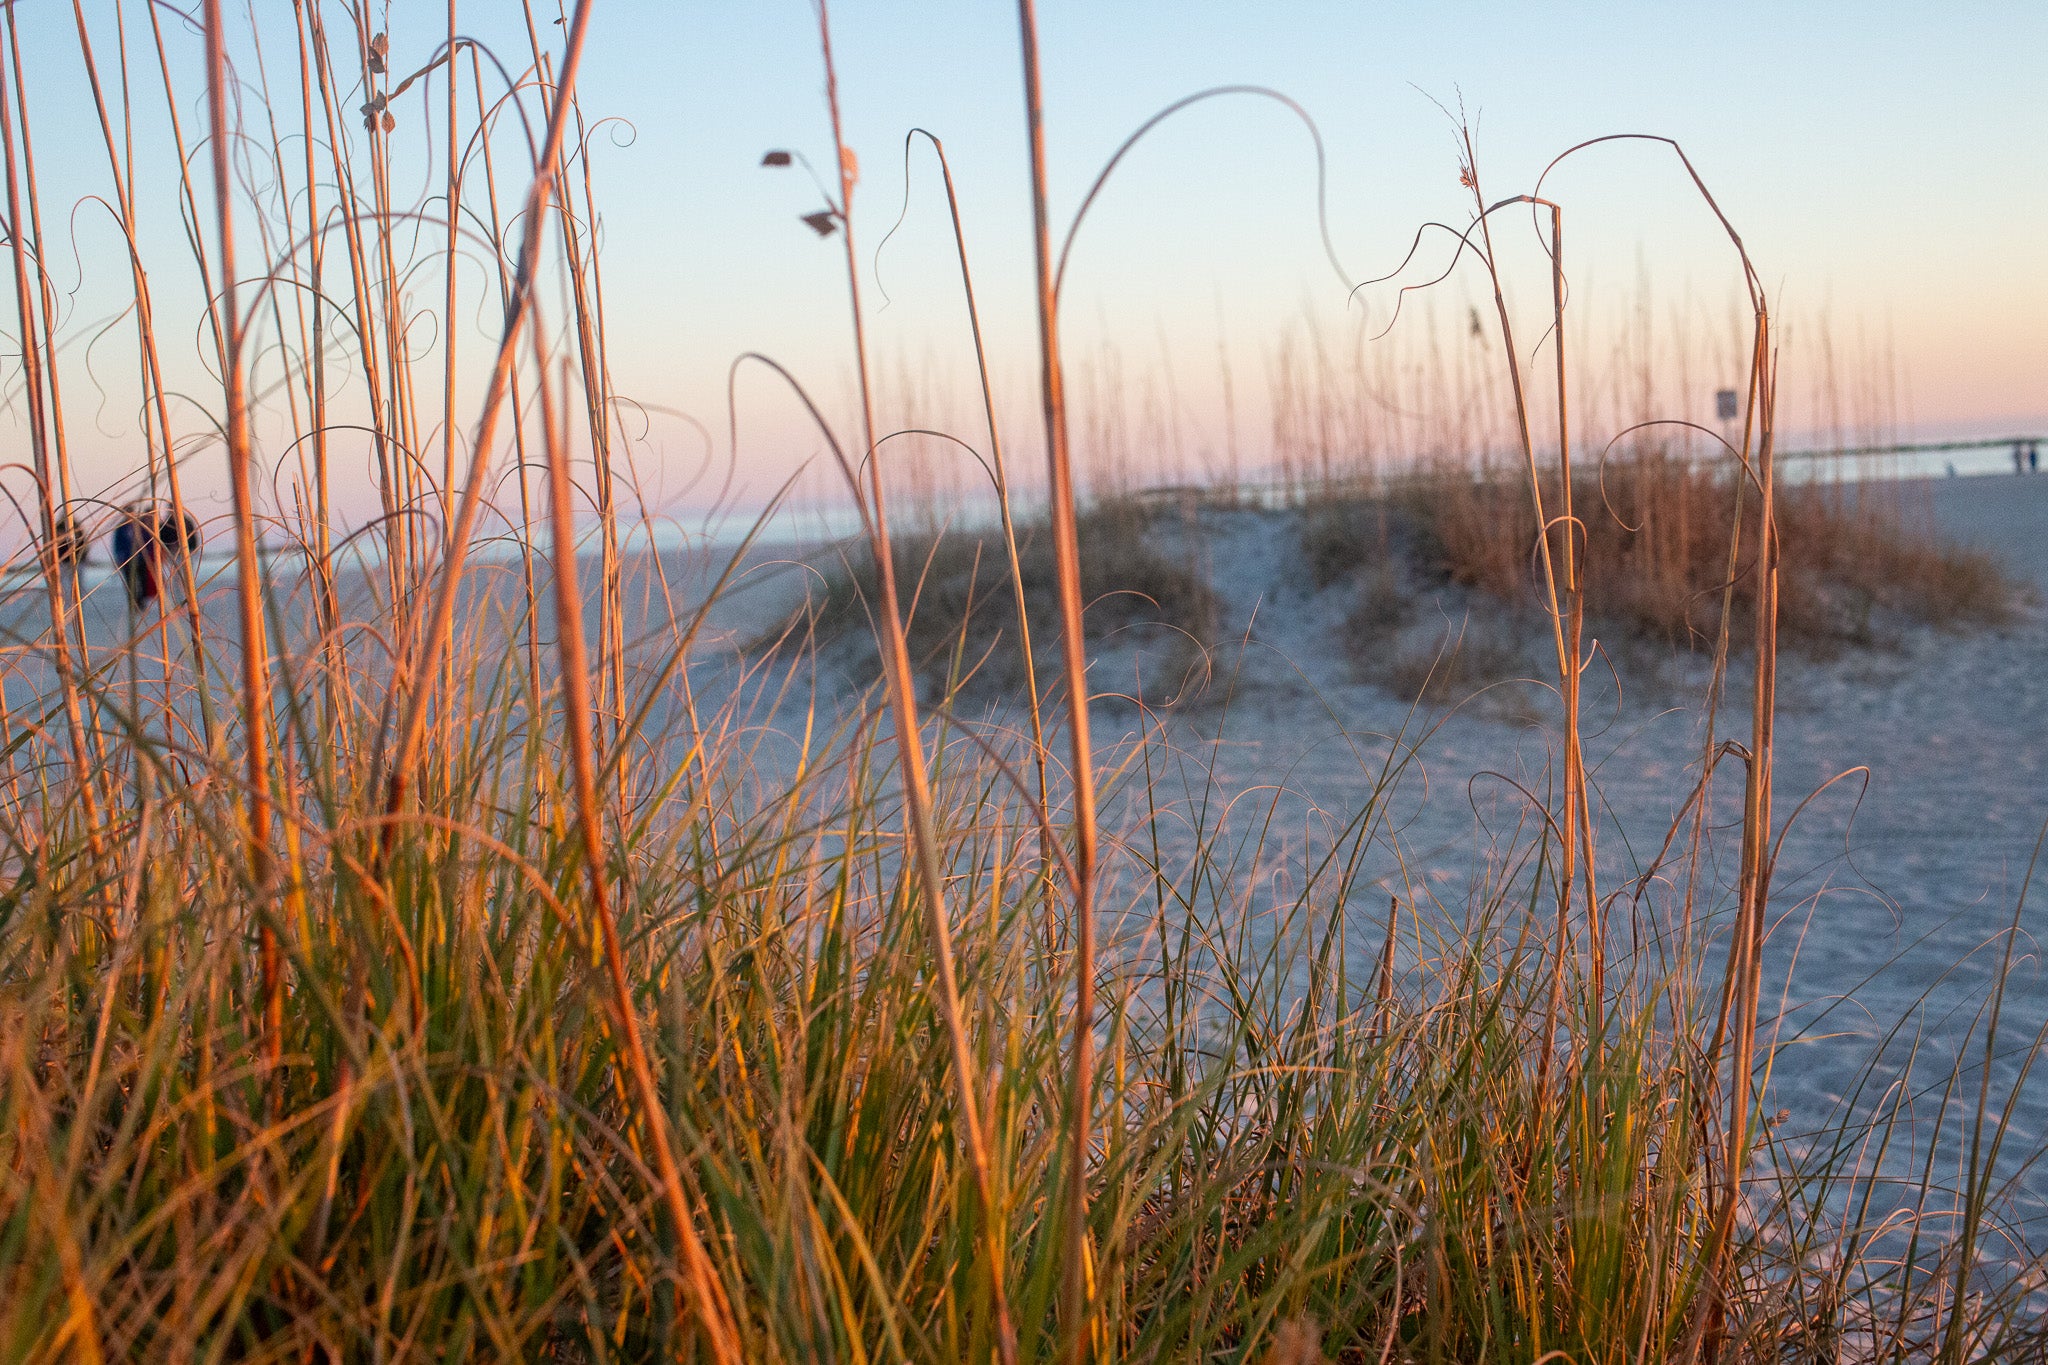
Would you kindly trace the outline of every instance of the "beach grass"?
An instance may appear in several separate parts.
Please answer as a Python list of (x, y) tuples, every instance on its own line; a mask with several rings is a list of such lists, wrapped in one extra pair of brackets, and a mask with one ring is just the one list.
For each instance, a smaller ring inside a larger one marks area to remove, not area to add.
[[(898, 535), (893, 542), (899, 580), (910, 585), (906, 628), (913, 660), (929, 687), (953, 687), (1005, 697), (1026, 687), (1013, 600), (1021, 584), (1026, 626), (1036, 641), (1057, 640), (1058, 622), (1052, 603), (1056, 575), (1050, 528), (1042, 519), (1027, 519), (1007, 536), (998, 529)], [(1193, 652), (1217, 645), (1222, 624), (1217, 593), (1197, 564), (1155, 542), (1161, 509), (1132, 499), (1094, 503), (1076, 518), (1086, 630), (1094, 641), (1137, 627), (1154, 626), (1173, 631)], [(802, 608), (805, 626), (822, 645), (842, 639), (871, 640), (877, 591), (872, 557), (865, 545), (855, 544), (827, 568), (822, 591)], [(1006, 552), (1013, 542), (1017, 553), (1014, 572)], [(784, 626), (770, 638), (781, 639), (790, 627)]]
[[(1782, 642), (1813, 651), (1878, 643), (1914, 626), (1936, 624), (1957, 629), (1994, 627), (2010, 621), (2018, 604), (2017, 590), (1990, 555), (1946, 544), (1889, 490), (1811, 482), (1780, 488), (1774, 509), (1782, 545), (1777, 627)], [(1573, 501), (1585, 510), (1580, 519), (1591, 616), (1625, 630), (1695, 650), (1712, 647), (1724, 608), (1737, 612), (1737, 639), (1746, 638), (1755, 610), (1755, 564), (1740, 551), (1732, 569), (1727, 559), (1728, 527), (1738, 516), (1749, 521), (1745, 545), (1758, 545), (1756, 500), (1744, 497), (1743, 479), (1718, 461), (1703, 465), (1652, 449), (1578, 476)], [(1512, 529), (1526, 495), (1503, 478), (1438, 480), (1409, 503), (1423, 543), (1422, 557), (1440, 576), (1508, 603), (1529, 601), (1531, 574)]]
[[(1519, 465), (1506, 481), (1469, 481), (1474, 581), (1534, 595), (1544, 648), (1555, 647), (1550, 783), (1446, 887), (1424, 874), (1393, 794), (1430, 750), (1422, 712), (1369, 769), (1368, 796), (1324, 837), (1294, 844), (1243, 793), (1166, 777), (1175, 741), (1148, 720), (1135, 741), (1096, 744), (1083, 616), (1141, 604), (1213, 647), (1213, 596), (1181, 561), (1147, 548), (1139, 510), (1083, 505), (1074, 485), (1060, 348), (1033, 7), (1022, 3), (1049, 505), (1042, 527), (900, 538), (882, 480), (855, 248), (852, 161), (841, 155), (830, 225), (845, 248), (861, 420), (841, 437), (814, 407), (862, 521), (866, 562), (827, 597), (876, 636), (874, 690), (822, 694), (816, 620), (745, 653), (712, 647), (707, 619), (745, 557), (736, 552), (705, 601), (623, 546), (638, 497), (614, 418), (589, 172), (575, 82), (591, 7), (534, 24), (513, 97), (537, 136), (514, 136), (452, 11), (434, 62), (448, 155), (428, 198), (462, 203), (504, 306), (485, 354), (415, 352), (418, 321), (455, 308), (457, 216), (394, 200), (388, 50), (327, 6), (295, 8), (299, 84), (239, 127), (292, 192), (250, 203), (227, 160), (235, 115), (219, 0), (207, 0), (208, 156), (188, 155), (178, 192), (216, 286), (237, 281), (231, 245), (253, 238), (272, 249), (263, 275), (204, 293), (234, 478), (234, 567), (224, 592), (176, 548), (165, 600), (97, 636), (54, 529), (74, 514), (22, 64), (8, 64), (3, 133), (36, 491), (34, 596), (11, 604), (0, 752), (0, 1354), (9, 1360), (1569, 1361), (2022, 1360), (2044, 1348), (2033, 1282), (1986, 1248), (2028, 1246), (1990, 1064), (2033, 1052), (1999, 1034), (2018, 910), (1990, 1010), (1974, 1034), (1985, 1063), (1937, 1080), (1933, 1132), (1902, 1192), (1885, 1150), (1913, 1147), (1917, 1110), (1898, 1097), (1794, 1132), (1759, 1111), (1769, 1056), (1758, 1002), (1783, 818), (1773, 809), (1774, 686), (1804, 495), (1778, 487), (1772, 466), (1775, 371), (1771, 313), (1744, 256), (1754, 318), (1737, 475), (1647, 470), (1660, 498), (1699, 496), (1683, 555), (1603, 530), (1563, 421), (1568, 362), (1527, 375), (1505, 302), (1496, 339), (1516, 400)], [(1597, 846), (1579, 712), (1589, 617), (1633, 610), (1695, 634), (1712, 661), (1697, 768), (1683, 777), (1664, 846), (1626, 865)], [(195, 94), (162, 74), (156, 101), (106, 81), (105, 20), (76, 16), (125, 228), (149, 461), (134, 490), (181, 511), (179, 432), (159, 348), (173, 334), (144, 267), (124, 127), (167, 117)], [(295, 426), (281, 506), (259, 514), (248, 416), (253, 318), (275, 338), (269, 358)], [(365, 413), (385, 513), (351, 548), (335, 544), (328, 440)], [(1531, 197), (1492, 203), (1464, 164), (1483, 243), (1506, 204), (1544, 221), (1561, 324), (1563, 218)], [(960, 689), (1001, 655), (1013, 706), (976, 719)], [(1325, 504), (1318, 579), (1352, 564), (1350, 512)], [(1852, 516), (1818, 563), (1857, 561), (1887, 534)], [(1999, 591), (1952, 558), (1929, 591), (1973, 603)], [(304, 552), (297, 578), (257, 554), (259, 534)], [(818, 7), (835, 147), (841, 142), (828, 16)], [(1732, 737), (1720, 704), (1732, 669), (1750, 706)], [(125, 35), (191, 42), (150, 9)], [(1449, 575), (1464, 542), (1431, 520)], [(1541, 388), (1557, 399), (1554, 441), (1539, 430)], [(484, 523), (512, 552), (470, 553)]]

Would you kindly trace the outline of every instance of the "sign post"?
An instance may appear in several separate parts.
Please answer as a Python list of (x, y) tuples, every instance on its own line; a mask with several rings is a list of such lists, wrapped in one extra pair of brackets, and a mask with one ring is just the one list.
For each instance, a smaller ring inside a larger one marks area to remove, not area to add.
[(1738, 417), (1740, 410), (1740, 399), (1737, 390), (1730, 388), (1722, 388), (1716, 392), (1716, 410), (1718, 419), (1721, 425), (1724, 442), (1733, 450), (1733, 443), (1730, 433), (1730, 424)]

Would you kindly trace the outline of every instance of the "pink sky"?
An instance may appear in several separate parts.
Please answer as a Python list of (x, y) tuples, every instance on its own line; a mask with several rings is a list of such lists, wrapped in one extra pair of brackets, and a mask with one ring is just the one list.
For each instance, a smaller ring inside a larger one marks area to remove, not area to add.
[[(1680, 138), (1748, 243), (1785, 325), (1787, 422), (1825, 421), (1812, 401), (1830, 348), (1847, 422), (1926, 437), (2048, 430), (2048, 84), (2048, 10), (2018, 3), (1950, 10), (1911, 4), (1732, 5), (1705, 14), (1638, 5), (1463, 5), (1453, 13), (1385, 15), (1351, 3), (1190, 6), (1149, 3), (1043, 6), (1056, 222), (1066, 222), (1091, 176), (1129, 130), (1170, 99), (1217, 82), (1272, 84), (1307, 106), (1326, 139), (1330, 236), (1352, 279), (1391, 269), (1425, 220), (1465, 221), (1451, 124), (1437, 104), (1462, 104), (1476, 122), (1486, 186), (1495, 197), (1527, 189), (1552, 155), (1581, 138), (1627, 130)], [(600, 0), (582, 95), (589, 118), (619, 118), (594, 147), (612, 361), (619, 390), (653, 409), (687, 412), (711, 431), (724, 460), (726, 366), (747, 349), (776, 354), (844, 417), (850, 377), (842, 256), (796, 221), (819, 205), (802, 172), (758, 169), (771, 146), (830, 159), (813, 17), (804, 3), (734, 6)], [(1068, 339), (1101, 445), (1178, 446), (1184, 468), (1234, 446), (1249, 466), (1271, 457), (1274, 374), (1289, 335), (1300, 364), (1312, 329), (1347, 357), (1352, 328), (1384, 317), (1385, 290), (1351, 308), (1317, 238), (1313, 150), (1300, 125), (1276, 106), (1242, 98), (1203, 107), (1169, 124), (1119, 171), (1079, 243), (1066, 299)], [(903, 134), (914, 125), (941, 133), (952, 153), (1016, 459), (1035, 452), (1028, 387), (1036, 368), (1015, 23), (1002, 7), (874, 3), (837, 16), (841, 88), (863, 175), (855, 213), (890, 411), (974, 431), (970, 357), (931, 159), (912, 160), (908, 220), (877, 261), (875, 249), (904, 204)], [(1639, 147), (1591, 153), (1549, 186), (1566, 207), (1588, 421), (1648, 355), (1661, 409), (1700, 420), (1730, 372), (1731, 254), (1669, 157)], [(82, 484), (115, 490), (135, 466), (131, 358), (104, 325), (125, 299), (126, 265), (102, 210), (106, 176), (65, 6), (18, 8), (46, 209), (64, 307), (67, 417)], [(173, 356), (194, 396), (182, 429), (206, 430), (198, 299), (166, 157), (142, 189), (144, 244)], [(1476, 277), (1439, 290), (1434, 338), (1419, 307), (1350, 374), (1374, 376), (1358, 403), (1422, 411), (1415, 367), (1459, 365)], [(743, 385), (740, 488), (757, 500), (821, 448), (765, 384)], [(678, 496), (703, 456), (694, 427), (657, 414), (636, 456), (649, 491)], [(438, 17), (393, 12), (394, 70), (424, 59), (436, 41)], [(486, 356), (491, 322), (476, 267), (463, 308), (465, 355)], [(471, 4), (461, 25), (520, 62), (502, 8)], [(1518, 309), (1545, 306), (1540, 260), (1516, 256)], [(186, 46), (182, 114), (195, 127), (197, 39), (173, 35)], [(244, 48), (245, 118), (262, 134), (253, 56)], [(289, 23), (264, 39), (275, 73), (289, 51)], [(1622, 320), (1647, 309), (1653, 342), (1630, 342)], [(417, 125), (439, 89), (430, 81), (400, 114)], [(198, 456), (193, 480), (214, 495), (213, 455)], [(18, 371), (4, 423), (21, 424)]]

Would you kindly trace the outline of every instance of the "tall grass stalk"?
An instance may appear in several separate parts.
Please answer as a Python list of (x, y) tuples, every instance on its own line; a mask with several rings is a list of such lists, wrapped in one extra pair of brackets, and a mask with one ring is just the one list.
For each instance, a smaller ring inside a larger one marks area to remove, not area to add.
[(265, 1055), (270, 1067), (280, 1066), (283, 1054), (283, 956), (266, 902), (272, 891), (272, 779), (270, 757), (270, 652), (264, 629), (261, 572), (256, 553), (256, 527), (243, 353), (244, 330), (238, 304), (230, 154), (234, 133), (227, 107), (230, 87), (219, 0), (207, 0), (204, 9), (211, 158), (216, 202), (224, 367), (225, 444), (233, 505), (238, 616), (240, 629), (243, 736), (246, 766), (247, 840), (250, 891), (259, 916)]
[[(990, 454), (991, 475), (1011, 583), (1038, 801), (1049, 813), (1051, 806), (1046, 741), (1027, 597), (1018, 549), (1018, 536), (985, 344), (951, 167), (941, 139), (919, 128), (906, 137), (906, 153), (912, 136), (925, 136), (939, 163), (959, 265)], [(1041, 868), (1048, 877), (1052, 872), (1051, 826), (1048, 818), (1041, 846)]]
[(698, 1213), (687, 1196), (669, 1132), (669, 1115), (653, 1073), (641, 1035), (639, 1009), (623, 955), (608, 888), (603, 809), (599, 798), (592, 732), (592, 701), (578, 570), (579, 543), (573, 514), (577, 496), (569, 468), (568, 432), (557, 423), (558, 404), (547, 381), (547, 353), (539, 326), (531, 328), (547, 457), (554, 599), (563, 679), (563, 729), (567, 739), (590, 915), (601, 945), (612, 1010), (638, 1107), (639, 1124), (655, 1155), (656, 1169), (684, 1265), (683, 1291), (708, 1342), (711, 1359), (725, 1365), (741, 1360), (732, 1311), (698, 1233)]
[(1089, 1177), (1094, 1096), (1095, 894), (1098, 831), (1075, 500), (1059, 339), (1057, 285), (1051, 253), (1038, 32), (1033, 0), (1019, 0), (1041, 360), (1041, 388), (1048, 467), (1048, 500), (1057, 577), (1057, 595), (1071, 753), (1074, 847), (1072, 858), (1073, 989), (1071, 1039), (1068, 1067), (1066, 1257), (1063, 1268), (1062, 1325), (1067, 1360), (1078, 1362), (1095, 1354), (1097, 1325), (1091, 1310), (1092, 1247), (1088, 1233)]
[[(1483, 262), (1491, 285), (1537, 530), (1537, 556), (1542, 572), (1541, 592), (1554, 641), (1564, 728), (1561, 741), (1565, 799), (1558, 849), (1556, 946), (1552, 966), (1551, 1000), (1561, 1006), (1570, 933), (1575, 863), (1584, 862), (1590, 870), (1592, 851), (1581, 843), (1583, 758), (1577, 685), (1582, 669), (1574, 607), (1580, 597), (1572, 564), (1572, 541), (1577, 528), (1571, 515), (1569, 474), (1562, 480), (1563, 511), (1553, 514), (1545, 506), (1542, 477), (1522, 371), (1492, 234), (1491, 215), (1501, 207), (1530, 201), (1520, 196), (1500, 204), (1487, 204), (1481, 186), (1470, 131), (1463, 134), (1465, 159), (1462, 173), (1476, 206), (1475, 221), (1483, 247)], [(1562, 327), (1555, 324), (1549, 339), (1556, 357), (1561, 469), (1569, 471), (1565, 407), (1567, 384)], [(1552, 208), (1553, 237), (1550, 248), (1558, 321), (1562, 310), (1562, 249), (1556, 205), (1531, 205)], [(1588, 951), (1598, 960), (1597, 910), (1588, 897)], [(1551, 543), (1553, 528), (1563, 529), (1560, 553), (1566, 562), (1561, 582)], [(1547, 1029), (1539, 1075), (1541, 1090), (1553, 1059)]]
[[(28, 264), (31, 235), (21, 230), (31, 216), (23, 210), (37, 201), (36, 186), (31, 178), (24, 205), (17, 154), (17, 110), (22, 109), (19, 64), (11, 60), (17, 16), (10, 10), (6, 17), (13, 79), (0, 84), (0, 153), (4, 157), (10, 252), (14, 268), (16, 303), (32, 461), (31, 474), (36, 486), (39, 565), (53, 630), (49, 646), (59, 688), (73, 773), (89, 838), (97, 844), (101, 837), (95, 772), (102, 770), (88, 740), (76, 671), (84, 661), (82, 625), (74, 614), (66, 580), (68, 569), (55, 554), (58, 516), (68, 514), (70, 480), (61, 440), (55, 438), (49, 369), (56, 359), (48, 331), (40, 331)], [(54, 303), (42, 268), (39, 230), (33, 230), (37, 244), (35, 280), (41, 285), (43, 326)], [(25, 150), (26, 127), (19, 130)]]
[(1015, 1329), (1011, 1320), (1003, 1265), (1006, 1234), (978, 1099), (979, 1082), (956, 974), (951, 926), (944, 893), (946, 880), (939, 845), (915, 687), (896, 579), (874, 405), (852, 213), (857, 164), (843, 134), (828, 5), (818, 0), (817, 11), (838, 182), (838, 224), (844, 249), (860, 400), (863, 462), (867, 473), (867, 527), (882, 597), (878, 606), (885, 674), (904, 794), (905, 817), (932, 941), (934, 973), (955, 1074), (963, 1142), (983, 1223), (982, 1241), (998, 1357), (1006, 1365), (1016, 1359)]
[[(489, 487), (489, 458), (512, 384), (519, 342), (532, 310), (548, 206), (557, 189), (556, 173), (591, 14), (590, 0), (579, 0), (569, 20), (564, 55), (546, 131), (538, 153), (524, 211), (522, 244), (495, 360), (473, 444), (473, 457), (447, 544), (431, 611), (425, 625), (412, 686), (403, 711), (385, 780), (385, 815), (396, 816), (404, 807), (432, 709), (432, 683), (449, 644), (471, 542)], [(388, 853), (393, 825), (387, 823), (382, 854)]]

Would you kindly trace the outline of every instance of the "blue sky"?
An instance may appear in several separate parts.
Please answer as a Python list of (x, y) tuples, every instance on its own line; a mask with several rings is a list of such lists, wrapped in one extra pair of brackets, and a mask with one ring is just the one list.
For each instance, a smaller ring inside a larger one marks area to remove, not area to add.
[[(1786, 319), (1830, 329), (1839, 364), (1890, 348), (1909, 415), (1925, 435), (2043, 426), (2048, 405), (2048, 6), (2017, 4), (1272, 4), (1052, 3), (1041, 6), (1056, 222), (1064, 222), (1093, 174), (1132, 127), (1179, 95), (1222, 82), (1274, 85), (1311, 110), (1328, 146), (1331, 231), (1345, 266), (1359, 278), (1393, 268), (1420, 222), (1466, 214), (1448, 105), (1473, 119), (1489, 194), (1523, 191), (1550, 157), (1580, 139), (1623, 130), (1668, 134), (1683, 143), (1747, 242)], [(649, 337), (646, 354), (617, 359), (646, 388), (710, 368), (740, 348), (770, 349), (820, 378), (845, 374), (840, 256), (794, 220), (815, 198), (797, 174), (756, 170), (760, 150), (793, 146), (829, 162), (815, 22), (807, 5), (632, 4), (602, 10), (589, 99), (616, 102), (641, 133), (612, 163), (632, 202), (614, 202), (611, 269), (651, 286), (636, 293), (617, 335)], [(1078, 246), (1066, 312), (1076, 348), (1102, 338), (1126, 351), (1126, 372), (1171, 343), (1206, 356), (1227, 331), (1244, 387), (1259, 387), (1259, 352), (1308, 307), (1342, 319), (1342, 291), (1315, 238), (1313, 155), (1301, 129), (1277, 107), (1236, 99), (1180, 115), (1120, 170)], [(952, 155), (1002, 371), (1030, 378), (1028, 226), (1015, 11), (1003, 4), (843, 4), (832, 16), (849, 134), (864, 167), (857, 228), (869, 253), (903, 204), (902, 135), (912, 125), (939, 132)], [(1590, 155), (1551, 182), (1569, 212), (1574, 278), (1629, 293), (1645, 279), (1661, 315), (1691, 305), (1707, 331), (1723, 332), (1734, 280), (1727, 249), (1666, 155), (1619, 147)], [(914, 161), (911, 222), (879, 260), (895, 299), (876, 329), (915, 366), (964, 346), (929, 162)]]
[[(1465, 221), (1450, 107), (1472, 119), (1490, 197), (1526, 190), (1551, 156), (1583, 138), (1634, 130), (1679, 138), (1743, 235), (1786, 322), (1790, 397), (1821, 383), (1823, 333), (1843, 391), (1868, 369), (1920, 435), (2048, 428), (2048, 7), (2037, 4), (1670, 4), (1044, 3), (1041, 8), (1055, 221), (1064, 224), (1095, 171), (1133, 127), (1173, 98), (1216, 83), (1270, 84), (1314, 115), (1328, 150), (1329, 231), (1352, 278), (1391, 270), (1425, 220)], [(815, 14), (802, 0), (718, 4), (599, 0), (582, 90), (587, 115), (622, 120), (594, 152), (613, 365), (623, 392), (695, 416), (724, 441), (726, 367), (738, 352), (764, 350), (792, 365), (843, 416), (850, 383), (842, 255), (797, 221), (819, 204), (802, 172), (759, 169), (762, 151), (789, 147), (830, 163)], [(1240, 408), (1230, 439), (1255, 456), (1280, 338), (1383, 320), (1385, 290), (1350, 306), (1316, 235), (1314, 153), (1299, 124), (1277, 106), (1241, 99), (1208, 104), (1169, 123), (1120, 170), (1082, 235), (1065, 303), (1069, 342), (1099, 400), (1114, 389), (1150, 412), (1134, 443), (1185, 422), (1190, 445), (1217, 445), (1225, 370)], [(1001, 3), (844, 3), (833, 15), (842, 100), (863, 173), (855, 208), (878, 353), (895, 386), (885, 407), (957, 422), (972, 414), (964, 322), (930, 159), (912, 159), (907, 222), (877, 259), (874, 249), (905, 203), (904, 132), (917, 125), (943, 136), (954, 164), (1006, 413), (1026, 443), (1035, 355), (1016, 14)], [(1568, 268), (1591, 317), (1644, 306), (1669, 334), (1696, 330), (1676, 415), (1699, 417), (1698, 394), (1728, 380), (1734, 277), (1729, 250), (1668, 156), (1637, 147), (1589, 153), (1550, 183), (1568, 213)], [(51, 199), (69, 205), (96, 191), (97, 129), (80, 116), (69, 6), (18, 8)], [(757, 497), (820, 449), (782, 400), (751, 379), (742, 386), (741, 483)], [(80, 229), (74, 328), (93, 323), (95, 291), (125, 289), (125, 270), (90, 226)], [(657, 420), (646, 452), (652, 489), (682, 490), (702, 444), (683, 424)], [(444, 7), (394, 0), (382, 8), (400, 71), (437, 42)], [(129, 448), (118, 411), (94, 414), (76, 441), (81, 458), (114, 479)], [(521, 46), (514, 5), (466, 0), (460, 26), (514, 55)], [(182, 238), (167, 194), (153, 207), (152, 272), (176, 294)], [(271, 0), (257, 7), (273, 50), (289, 42), (289, 9)], [(1540, 306), (1547, 286), (1524, 252), (1516, 298)], [(1437, 296), (1455, 319), (1475, 296), (1468, 279)], [(1387, 345), (1415, 344), (1418, 311)], [(194, 339), (190, 297), (175, 335)]]

